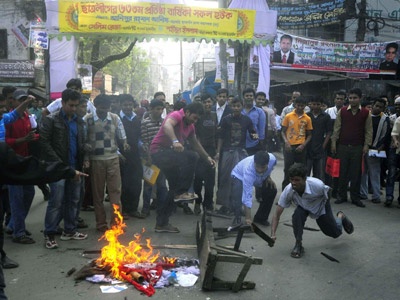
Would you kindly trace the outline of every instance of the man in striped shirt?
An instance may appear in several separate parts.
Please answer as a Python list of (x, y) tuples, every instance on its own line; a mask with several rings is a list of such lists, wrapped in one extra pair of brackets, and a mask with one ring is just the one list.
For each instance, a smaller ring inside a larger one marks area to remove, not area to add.
[[(141, 127), (141, 137), (143, 145), (144, 158), (147, 164), (150, 165), (152, 164), (151, 156), (149, 151), (150, 145), (153, 139), (159, 130), (163, 121), (162, 115), (164, 108), (164, 104), (162, 100), (153, 99), (150, 103), (148, 116), (142, 120)], [(148, 183), (144, 180), (143, 187), (143, 200), (142, 215), (149, 216), (150, 208), (150, 201), (152, 193), (153, 186)], [(165, 179), (164, 175), (161, 172), (158, 176), (155, 186), (157, 190), (157, 198), (152, 200), (155, 201), (160, 197), (166, 197), (167, 191)]]

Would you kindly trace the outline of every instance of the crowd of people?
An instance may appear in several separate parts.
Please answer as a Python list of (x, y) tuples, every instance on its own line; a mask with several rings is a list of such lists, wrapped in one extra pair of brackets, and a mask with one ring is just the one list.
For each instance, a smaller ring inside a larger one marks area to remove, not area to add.
[[(348, 234), (354, 230), (349, 219), (342, 211), (334, 218), (329, 200), (331, 196), (337, 205), (348, 201), (348, 186), (351, 202), (358, 207), (365, 207), (364, 201), (371, 192), (373, 203), (381, 203), (381, 188), (386, 187), (385, 206), (391, 206), (394, 199), (394, 184), (397, 178), (400, 138), (400, 96), (394, 100), (394, 111), (391, 115), (387, 97), (363, 98), (361, 89), (335, 92), (334, 106), (327, 108), (321, 96), (304, 97), (299, 91), (294, 91), (289, 105), (278, 116), (263, 91), (257, 93), (251, 88), (244, 89), (240, 97), (230, 97), (228, 90), (223, 88), (217, 90), (216, 99), (205, 93), (187, 105), (183, 100), (168, 106), (164, 92), (157, 92), (151, 101), (143, 100), (138, 104), (130, 94), (112, 95), (99, 94), (91, 102), (82, 95), (82, 85), (79, 79), (71, 79), (59, 99), (53, 101), (46, 107), (24, 91), (11, 87), (4, 87), (0, 99), (0, 142), (6, 143), (20, 157), (36, 156), (47, 163), (59, 163), (69, 170), (69, 176), (57, 177), (49, 183), (22, 179), (11, 183), (1, 178), (1, 218), (13, 242), (23, 244), (36, 243), (24, 224), (36, 191), (33, 184), (38, 184), (48, 202), (44, 222), (44, 244), (47, 249), (59, 248), (56, 236), (65, 241), (87, 239), (87, 234), (79, 231), (89, 226), (80, 216), (80, 210), (94, 210), (96, 230), (103, 233), (115, 223), (115, 211), (111, 204), (109, 213), (105, 211), (104, 200), (117, 204), (124, 218), (147, 218), (154, 209), (156, 214), (154, 231), (160, 233), (180, 233), (179, 229), (170, 222), (173, 212), (180, 206), (186, 214), (198, 214), (205, 212), (232, 218), (232, 227), (242, 226), (242, 217), (247, 224), (257, 223), (266, 226), (270, 225), (269, 216), (278, 191), (271, 175), (278, 159), (271, 152), (279, 152), (282, 144), (284, 161), (284, 178), (281, 185), (282, 190), (271, 228), (271, 236), (275, 239), (280, 214), (293, 202), (298, 206), (292, 218), (296, 243), (291, 256), (297, 258), (303, 254), (302, 233), (307, 216), (314, 217), (324, 233), (335, 238), (341, 234), (343, 228)], [(340, 159), (340, 176), (333, 178), (325, 173), (326, 156)], [(4, 269), (18, 267), (18, 263), (9, 258), (3, 250), (4, 235), (0, 234), (1, 265)], [(154, 184), (143, 179), (143, 166), (158, 168), (160, 172)], [(259, 209), (252, 214), (253, 188)]]

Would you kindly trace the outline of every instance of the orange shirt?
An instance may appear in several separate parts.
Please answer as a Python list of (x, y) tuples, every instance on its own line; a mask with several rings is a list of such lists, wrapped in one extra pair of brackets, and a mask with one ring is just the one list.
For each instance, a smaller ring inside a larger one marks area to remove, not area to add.
[(286, 115), (281, 125), (287, 128), (286, 132), (286, 136), (291, 146), (292, 145), (299, 145), (305, 142), (306, 136), (306, 131), (313, 129), (312, 124), (312, 120), (308, 115), (304, 113), (299, 117), (294, 110), (292, 112)]

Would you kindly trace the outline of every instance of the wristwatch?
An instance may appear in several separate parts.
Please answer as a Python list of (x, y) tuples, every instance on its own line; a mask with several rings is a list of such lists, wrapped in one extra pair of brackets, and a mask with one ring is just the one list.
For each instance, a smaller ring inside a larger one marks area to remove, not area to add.
[(178, 141), (180, 140), (176, 139), (172, 141), (173, 144), (178, 143), (180, 142)]

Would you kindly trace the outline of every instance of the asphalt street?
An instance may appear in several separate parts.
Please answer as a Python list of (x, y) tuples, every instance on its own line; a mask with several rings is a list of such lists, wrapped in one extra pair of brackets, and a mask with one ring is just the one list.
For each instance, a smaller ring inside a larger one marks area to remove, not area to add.
[[(252, 299), (256, 300), (275, 299), (398, 299), (400, 288), (399, 276), (400, 264), (400, 209), (395, 206), (389, 208), (366, 201), (366, 208), (360, 208), (348, 203), (338, 205), (332, 204), (333, 211), (343, 210), (353, 222), (356, 231), (351, 235), (344, 234), (337, 239), (326, 237), (321, 232), (305, 231), (303, 243), (305, 254), (301, 259), (290, 258), (290, 252), (294, 245), (292, 228), (282, 223), (291, 223), (292, 207), (284, 211), (278, 230), (276, 244), (272, 249), (262, 240), (254, 234), (245, 234), (240, 248), (253, 256), (263, 258), (263, 265), (253, 265), (245, 279), (256, 283), (255, 290), (245, 290), (235, 293), (228, 291), (202, 291), (199, 283), (190, 288), (172, 287), (157, 290), (153, 298), (158, 299), (188, 299), (219, 300)], [(42, 232), (46, 205), (41, 193), (38, 189), (26, 223), (28, 228), (33, 234), (36, 244), (22, 245), (13, 243), (10, 237), (6, 235), (4, 248), (10, 257), (20, 263), (20, 268), (4, 270), (6, 281), (6, 293), (10, 300), (27, 299), (31, 300), (110, 299), (141, 299), (147, 298), (131, 286), (126, 290), (117, 294), (102, 294), (98, 284), (93, 284), (85, 281), (75, 282), (72, 276), (67, 278), (67, 272), (72, 268), (79, 269), (96, 256), (86, 257), (82, 255), (84, 250), (100, 249), (104, 244), (100, 233), (95, 231), (94, 212), (82, 212), (81, 215), (91, 227), (81, 231), (89, 234), (89, 239), (81, 241), (58, 241), (60, 248), (50, 250), (45, 248)], [(126, 243), (133, 238), (133, 234), (146, 230), (143, 236), (152, 238), (152, 244), (196, 244), (195, 234), (196, 224), (200, 216), (186, 216), (179, 207), (170, 222), (180, 228), (181, 234), (154, 233), (155, 213), (144, 220), (132, 218), (126, 221), (128, 227), (122, 242)], [(225, 280), (235, 280), (239, 273), (241, 266), (237, 264), (219, 263), (216, 276)], [(161, 249), (161, 255), (185, 258), (197, 258), (197, 250)], [(279, 187), (283, 177), (283, 162), (280, 158), (272, 177)], [(214, 218), (214, 226), (228, 226), (231, 220)], [(217, 241), (221, 245), (234, 245), (234, 237)], [(312, 228), (319, 228), (314, 220), (309, 219), (306, 225)], [(340, 263), (329, 260), (321, 254), (321, 251), (337, 259)], [(270, 227), (263, 226), (263, 230), (270, 235)]]

